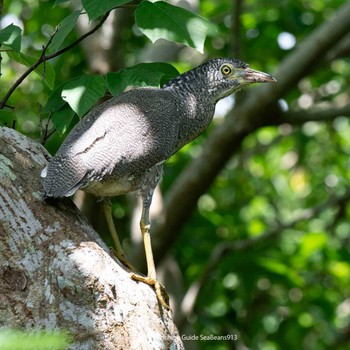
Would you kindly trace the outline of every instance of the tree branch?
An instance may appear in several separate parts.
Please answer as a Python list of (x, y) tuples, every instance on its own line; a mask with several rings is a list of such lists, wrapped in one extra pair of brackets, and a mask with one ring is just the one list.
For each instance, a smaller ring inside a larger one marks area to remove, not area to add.
[(8, 100), (13, 93), (29, 74), (31, 73), (43, 63), (64, 53), (72, 48), (78, 44), (83, 40), (94, 33), (100, 28), (107, 18), (110, 12), (107, 12), (100, 21), (94, 28), (66, 47), (56, 52), (46, 56), (45, 54), (47, 49), (53, 38), (57, 32), (57, 30), (53, 33), (48, 42), (44, 47), (42, 52), (39, 58), (36, 63), (35, 63), (24, 72), (16, 81), (9, 90), (5, 96), (0, 102), (0, 109), (4, 108)]
[(1, 248), (0, 261), (0, 325), (11, 329), (41, 330), (51, 331), (66, 330), (70, 332), (74, 343), (68, 348), (77, 350), (90, 349), (112, 350), (123, 349), (170, 349), (183, 350), (183, 345), (177, 330), (173, 322), (171, 313), (160, 308), (153, 289), (146, 285), (132, 280), (128, 271), (119, 265), (98, 235), (69, 199), (53, 200), (49, 202), (41, 199), (42, 186), (40, 176), (41, 169), (47, 164), (48, 154), (41, 145), (9, 128), (0, 128), (0, 244)]
[[(167, 194), (165, 200), (165, 207), (163, 213), (153, 227), (155, 258), (159, 263), (178, 236), (184, 224), (188, 220), (196, 206), (198, 198), (209, 189), (215, 178), (231, 157), (240, 147), (245, 136), (263, 125), (270, 125), (272, 115), (271, 110), (280, 98), (294, 88), (295, 84), (302, 78), (312, 73), (320, 61), (320, 57), (324, 57), (350, 30), (350, 4), (347, 3), (338, 9), (331, 20), (325, 22), (313, 32), (289, 55), (283, 60), (275, 76), (278, 82), (277, 84), (257, 87), (251, 89), (242, 103), (232, 111), (231, 115), (219, 126), (214, 129), (205, 142), (201, 156), (190, 163), (183, 171)], [(143, 250), (140, 245), (135, 251), (134, 260), (143, 261)]]
[(330, 121), (340, 116), (346, 116), (350, 117), (350, 104), (338, 108), (337, 107), (331, 108), (315, 111), (292, 111), (282, 112), (280, 121), (284, 121), (294, 125), (302, 124), (308, 121)]

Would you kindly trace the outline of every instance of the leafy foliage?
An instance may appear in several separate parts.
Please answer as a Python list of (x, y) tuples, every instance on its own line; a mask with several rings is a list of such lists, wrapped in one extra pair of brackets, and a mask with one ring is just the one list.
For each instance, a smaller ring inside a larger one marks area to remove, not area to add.
[(164, 63), (142, 63), (115, 73), (107, 73), (107, 85), (108, 89), (112, 95), (118, 95), (122, 93), (128, 86), (154, 86), (159, 87), (172, 78), (173, 78), (179, 74), (177, 70), (172, 66), (168, 64)]
[[(322, 58), (302, 80), (290, 87), (280, 103), (283, 109), (278, 120), (260, 127), (245, 137), (238, 152), (221, 172), (208, 192), (200, 197), (196, 211), (171, 249), (181, 271), (185, 290), (205, 276), (193, 311), (184, 322), (188, 326), (179, 330), (200, 335), (215, 335), (238, 334), (238, 340), (216, 340), (215, 349), (247, 348), (268, 350), (289, 349), (347, 349), (349, 338), (350, 225), (349, 186), (350, 127), (349, 112), (333, 113), (333, 117), (321, 118), (322, 113), (349, 105), (350, 62), (348, 56), (349, 49), (343, 41), (343, 52), (334, 50), (331, 56)], [(120, 93), (130, 86), (160, 86), (176, 75), (208, 57), (232, 55), (232, 42), (239, 42), (238, 54), (254, 68), (274, 72), (281, 61), (333, 12), (343, 1), (322, 2), (318, 0), (304, 1), (246, 1), (239, 17), (239, 31), (235, 33), (231, 1), (201, 0), (198, 11), (189, 11), (162, 1), (154, 2), (144, 1), (131, 8), (127, 6), (114, 12), (124, 11), (113, 29), (118, 35), (117, 45), (112, 46), (113, 36), (86, 39), (88, 49), (75, 44), (65, 53), (44, 61), (15, 90), (0, 111), (0, 120), (10, 126), (15, 119), (17, 130), (39, 139), (40, 123), (58, 131), (47, 141), (47, 149), (55, 151), (68, 131), (101, 97)], [(70, 2), (56, 0), (54, 8), (50, 2), (14, 1), (4, 3), (4, 18), (11, 15), (19, 20), (12, 24), (2, 20), (0, 34), (1, 54), (1, 99), (23, 72), (37, 62), (49, 42), (45, 55), (50, 56), (74, 43), (82, 35), (78, 33), (79, 19), (85, 17), (92, 26), (108, 11), (129, 1), (111, 0), (107, 1), (85, 0), (76, 8), (70, 8)], [(223, 122), (223, 109), (219, 106), (212, 127), (194, 142), (185, 147), (167, 162), (162, 189), (166, 195), (189, 161), (201, 154), (205, 140), (215, 127)], [(122, 232), (129, 232), (130, 211), (118, 200), (113, 208)], [(92, 71), (88, 59), (109, 50), (109, 58), (99, 58), (100, 65), (118, 63), (116, 71)], [(197, 340), (197, 349), (212, 349), (214, 342)], [(239, 104), (245, 94), (237, 94), (235, 102)], [(232, 108), (232, 99), (226, 103)], [(172, 44), (158, 39), (177, 42)], [(151, 46), (147, 38), (156, 44)]]
[(10, 25), (6, 27), (0, 31), (0, 44), (6, 45), (7, 46), (13, 49), (14, 51), (19, 52), (21, 48), (21, 29), (17, 26), (10, 24)]
[(95, 102), (104, 95), (105, 91), (105, 83), (103, 78), (99, 76), (89, 75), (85, 75), (71, 81), (64, 85), (61, 95), (63, 100), (67, 101), (70, 106), (79, 117), (82, 117), (87, 111), (91, 109)]
[(208, 33), (215, 31), (215, 26), (205, 19), (182, 8), (177, 7), (163, 1), (149, 2), (151, 1), (143, 1), (138, 7), (135, 14), (136, 23), (141, 31), (153, 42), (154, 42), (161, 38), (180, 43), (196, 48), (199, 52), (203, 52), (204, 42)]
[(55, 52), (59, 50), (64, 42), (66, 38), (72, 31), (76, 25), (76, 23), (80, 15), (80, 11), (75, 11), (71, 13), (71, 14), (64, 18), (60, 24), (58, 24), (57, 31), (53, 37), (51, 42), (48, 47), (48, 51), (51, 52)]

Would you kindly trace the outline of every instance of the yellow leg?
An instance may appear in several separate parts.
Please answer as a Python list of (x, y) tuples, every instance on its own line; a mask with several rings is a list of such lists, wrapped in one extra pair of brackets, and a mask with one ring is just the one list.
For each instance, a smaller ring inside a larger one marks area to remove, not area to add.
[(137, 270), (127, 259), (125, 255), (124, 251), (122, 247), (115, 227), (112, 214), (112, 210), (111, 205), (108, 201), (104, 200), (102, 202), (103, 209), (107, 224), (115, 246), (114, 248), (116, 257), (122, 262), (125, 266), (134, 271), (138, 271)]
[(157, 298), (160, 303), (165, 309), (170, 310), (169, 299), (164, 287), (157, 279), (151, 243), (150, 229), (149, 214), (149, 208), (143, 208), (140, 226), (143, 239), (146, 257), (147, 267), (148, 272), (146, 277), (132, 273), (131, 276), (132, 279), (143, 282), (154, 287), (156, 294)]

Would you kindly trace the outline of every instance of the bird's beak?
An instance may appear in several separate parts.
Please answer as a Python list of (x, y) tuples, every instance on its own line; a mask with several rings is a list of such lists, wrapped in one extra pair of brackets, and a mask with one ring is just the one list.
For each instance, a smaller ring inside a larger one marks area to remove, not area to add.
[(240, 76), (243, 82), (250, 84), (251, 83), (275, 83), (278, 81), (270, 75), (266, 73), (255, 70), (249, 68), (245, 68), (240, 72)]

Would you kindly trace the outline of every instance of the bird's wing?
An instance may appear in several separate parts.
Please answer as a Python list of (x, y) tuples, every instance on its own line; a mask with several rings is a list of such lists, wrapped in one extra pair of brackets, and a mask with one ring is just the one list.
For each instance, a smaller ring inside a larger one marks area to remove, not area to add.
[(90, 181), (98, 181), (111, 174), (119, 177), (129, 174), (140, 173), (169, 157), (177, 135), (175, 123), (168, 123), (173, 109), (172, 102), (162, 98), (160, 105), (158, 93), (154, 94), (140, 89), (110, 100), (93, 110), (83, 119), (77, 125), (68, 136), (55, 156), (47, 167), (47, 173), (44, 182), (44, 189), (46, 196), (59, 197), (68, 196)]
[(44, 197), (62, 197), (69, 196), (75, 193), (79, 188), (83, 186), (84, 182), (84, 178), (86, 175), (85, 171), (82, 167), (77, 165), (74, 161), (74, 159), (60, 155), (61, 156), (54, 157), (43, 171), (41, 175), (44, 179), (43, 183), (44, 193)]

